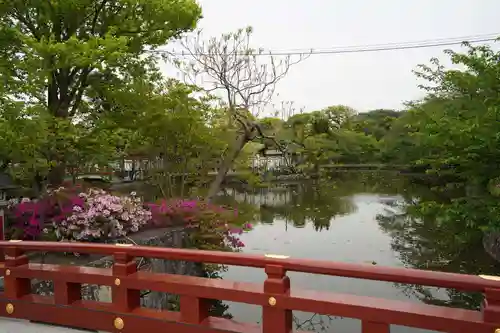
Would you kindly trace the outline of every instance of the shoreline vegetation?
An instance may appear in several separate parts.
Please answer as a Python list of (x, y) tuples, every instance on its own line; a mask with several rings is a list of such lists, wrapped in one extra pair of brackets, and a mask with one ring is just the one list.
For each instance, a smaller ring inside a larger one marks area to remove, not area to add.
[[(238, 173), (238, 180), (250, 189), (265, 186), (276, 175), (299, 174), (320, 183), (332, 178), (334, 172), (388, 170), (426, 174), (429, 188), (437, 195), (419, 199), (410, 207), (435, 223), (459, 231), (453, 235), (456, 244), (464, 245), (479, 232), (495, 232), (500, 229), (500, 107), (500, 61), (500, 53), (490, 46), (464, 42), (462, 51), (445, 50), (445, 55), (453, 66), (445, 66), (435, 57), (426, 64), (416, 65), (415, 75), (422, 82), (423, 98), (406, 104), (401, 110), (381, 109), (359, 112), (350, 106), (332, 104), (318, 110), (303, 110), (292, 101), (277, 101), (274, 92), (295, 66), (308, 60), (311, 54), (257, 57), (252, 41), (253, 27), (246, 27), (214, 37), (205, 37), (197, 27), (203, 10), (195, 0), (149, 1), (139, 10), (127, 0), (106, 0), (106, 6), (88, 6), (88, 0), (76, 0), (53, 7), (42, 1), (27, 3), (17, 0), (0, 7), (0, 75), (3, 83), (0, 89), (0, 172), (11, 175), (17, 186), (31, 189), (38, 202), (43, 202), (62, 186), (68, 190), (65, 179), (77, 179), (79, 170), (95, 167), (108, 168), (118, 161), (123, 172), (126, 159), (148, 164), (147, 178), (164, 202), (196, 202), (197, 229), (212, 232), (219, 241), (224, 238), (213, 227), (228, 218), (211, 206), (233, 171)], [(102, 211), (91, 202), (79, 206), (83, 211), (64, 211), (68, 206), (60, 202), (41, 208), (33, 201), (19, 204), (27, 211), (14, 213), (28, 235), (38, 228), (59, 230), (56, 239), (90, 237), (108, 237), (110, 229), (119, 234), (123, 228), (133, 230), (143, 225), (145, 213), (126, 218), (110, 210)], [(180, 71), (182, 80), (164, 76), (162, 69), (166, 61)], [(181, 49), (168, 57), (160, 57), (162, 48), (175, 40)], [(132, 198), (107, 193), (94, 196), (122, 202)], [(70, 218), (78, 222), (70, 231), (62, 223)], [(278, 158), (268, 159), (265, 153), (272, 150), (278, 153)], [(52, 222), (50, 229), (39, 222), (42, 218)], [(255, 158), (263, 172), (253, 172)], [(142, 206), (133, 212), (149, 211)]]

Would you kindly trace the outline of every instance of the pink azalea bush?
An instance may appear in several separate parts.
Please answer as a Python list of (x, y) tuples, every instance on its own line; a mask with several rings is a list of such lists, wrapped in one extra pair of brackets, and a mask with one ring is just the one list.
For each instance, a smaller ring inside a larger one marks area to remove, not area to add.
[(49, 192), (43, 197), (37, 200), (22, 199), (20, 203), (12, 201), (9, 206), (8, 219), (14, 223), (10, 237), (28, 239), (50, 239), (62, 241), (96, 241), (119, 238), (146, 228), (155, 228), (176, 225), (182, 225), (190, 228), (190, 246), (199, 249), (226, 250), (238, 250), (244, 246), (238, 235), (253, 227), (248, 223), (242, 225), (238, 223), (238, 212), (228, 207), (220, 206), (196, 200), (184, 200), (172, 199), (146, 204), (133, 192), (129, 195), (113, 195), (101, 189), (92, 188), (85, 190), (80, 187), (74, 187), (63, 187)]
[(152, 214), (143, 204), (141, 199), (132, 194), (128, 196), (119, 196), (110, 194), (100, 189), (90, 189), (80, 192), (78, 188), (60, 188), (50, 192), (44, 197), (37, 200), (24, 200), (18, 203), (11, 203), (10, 216), (15, 222), (14, 228), (26, 239), (35, 239), (48, 234), (54, 235), (57, 240), (95, 241), (100, 239), (115, 238), (135, 232), (150, 222)]
[(252, 228), (252, 224), (246, 223), (241, 226), (238, 223), (238, 214), (237, 210), (197, 200), (190, 200), (173, 199), (169, 200), (163, 200), (154, 204), (149, 204), (155, 223), (175, 225), (181, 223), (192, 229), (191, 237), (192, 247), (200, 249), (213, 250), (240, 250), (244, 245), (238, 236), (242, 233)]
[(144, 207), (140, 198), (136, 197), (134, 192), (128, 196), (119, 196), (110, 194), (100, 189), (90, 189), (86, 192), (82, 192), (77, 196), (83, 201), (83, 205), (77, 204), (73, 205), (71, 213), (66, 216), (62, 220), (53, 222), (52, 226), (58, 239), (67, 240), (94, 240), (110, 238), (117, 238), (138, 231), (150, 222), (152, 215), (148, 209)]

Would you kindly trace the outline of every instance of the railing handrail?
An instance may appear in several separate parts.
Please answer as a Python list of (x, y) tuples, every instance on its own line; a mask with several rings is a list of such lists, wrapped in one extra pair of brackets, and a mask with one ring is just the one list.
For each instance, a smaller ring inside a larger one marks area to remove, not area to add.
[(397, 267), (385, 267), (376, 265), (353, 263), (334, 262), (322, 260), (292, 259), (284, 256), (278, 258), (272, 255), (260, 255), (229, 252), (186, 249), (163, 248), (144, 246), (124, 246), (104, 244), (64, 242), (14, 241), (0, 241), (0, 249), (11, 248), (27, 251), (62, 252), (71, 252), (91, 254), (113, 255), (117, 253), (122, 253), (135, 257), (143, 257), (172, 260), (178, 260), (261, 268), (272, 265), (278, 265), (288, 271), (373, 280), (397, 283), (413, 284), (455, 289), (465, 291), (484, 292), (488, 289), (500, 289), (500, 280), (487, 279), (480, 276)]
[[(293, 310), (360, 319), (362, 323), (362, 333), (390, 333), (390, 325), (400, 325), (447, 332), (475, 332), (479, 333), (500, 332), (500, 282), (494, 278), (402, 268), (392, 268), (369, 265), (301, 259), (291, 259), (285, 256), (265, 255), (150, 247), (125, 244), (62, 243), (23, 241), (1, 241), (0, 249), (5, 255), (5, 261), (0, 263), (0, 273), (4, 278), (4, 292), (0, 294), (0, 317), (18, 318), (99, 331), (111, 331), (136, 332), (140, 330), (157, 331), (169, 330), (181, 333), (263, 332), (268, 333), (291, 333), (293, 326)], [(436, 286), (472, 291), (483, 291), (485, 298), (481, 311), (460, 309), (346, 294), (292, 288), (287, 271), (292, 271), (375, 280)], [(168, 274), (159, 272), (141, 271), (137, 266), (138, 257), (211, 263), (263, 268), (267, 276), (263, 283), (252, 283)], [(58, 252), (74, 252), (113, 256), (113, 265), (107, 268), (30, 263), (27, 253), (31, 251)], [(228, 319), (214, 317), (210, 314), (213, 299), (258, 305), (262, 307), (262, 321), (260, 325), (236, 322)], [(141, 305), (141, 289), (179, 296), (179, 312), (149, 309)], [(104, 303), (98, 300), (86, 300), (82, 298), (82, 286), (86, 285), (111, 286), (111, 303)], [(53, 281), (53, 295), (37, 295), (32, 293), (32, 279)]]

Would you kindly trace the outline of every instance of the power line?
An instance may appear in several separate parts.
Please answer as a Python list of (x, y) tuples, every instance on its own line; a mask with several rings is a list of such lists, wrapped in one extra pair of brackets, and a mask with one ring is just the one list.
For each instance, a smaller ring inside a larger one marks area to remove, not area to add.
[(455, 37), (442, 38), (432, 39), (428, 39), (410, 42), (396, 42), (379, 44), (361, 45), (348, 45), (340, 47), (326, 48), (306, 48), (291, 49), (283, 50), (283, 52), (296, 52), (303, 51), (307, 52), (312, 49), (317, 50), (323, 50), (350, 49), (378, 47), (398, 46), (410, 44), (418, 44), (418, 45), (431, 43), (431, 44), (443, 42), (452, 42), (463, 43), (463, 41), (475, 40), (480, 39), (488, 39), (490, 38), (495, 39), (500, 37), (500, 33), (488, 33), (490, 34), (475, 35), (471, 35)]
[[(444, 46), (460, 45), (466, 42), (473, 44), (474, 43), (490, 42), (498, 40), (500, 36), (500, 33), (495, 34), (472, 36), (468, 36), (452, 38), (428, 40), (413, 42), (399, 43), (377, 44), (358, 46), (354, 46), (340, 47), (328, 49), (299, 49), (284, 51), (274, 51), (269, 50), (265, 51), (256, 51), (250, 54), (242, 53), (239, 55), (264, 56), (281, 56), (304, 55), (346, 54), (347, 53), (361, 53), (387, 51), (411, 49), (417, 49)], [(151, 53), (167, 54), (179, 56), (189, 56), (189, 52), (184, 52), (161, 50), (152, 50)], [(208, 53), (195, 53), (195, 55), (208, 55)]]

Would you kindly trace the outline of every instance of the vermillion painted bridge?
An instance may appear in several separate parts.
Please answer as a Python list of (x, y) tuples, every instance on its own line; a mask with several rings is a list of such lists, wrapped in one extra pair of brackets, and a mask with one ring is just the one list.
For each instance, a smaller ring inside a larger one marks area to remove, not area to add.
[[(0, 248), (4, 254), (0, 262), (0, 272), (4, 277), (4, 291), (0, 295), (0, 319), (0, 332), (16, 331), (31, 332), (63, 332), (70, 329), (31, 323), (37, 322), (89, 330), (112, 332), (173, 332), (177, 333), (218, 332), (246, 332), (283, 333), (292, 331), (292, 310), (361, 319), (363, 333), (388, 333), (392, 324), (445, 332), (500, 333), (500, 278), (488, 276), (476, 276), (399, 268), (297, 259), (274, 255), (263, 256), (232, 253), (135, 246), (70, 243), (15, 241), (1, 241)], [(485, 300), (481, 310), (477, 311), (443, 307), (344, 294), (320, 292), (291, 288), (287, 271), (450, 288), (484, 293)], [(135, 259), (139, 257), (189, 261), (263, 268), (268, 278), (261, 284), (249, 283), (138, 271)], [(27, 254), (34, 251), (53, 252), (73, 252), (114, 256), (113, 268), (97, 268), (31, 263)], [(213, 299), (254, 304), (262, 307), (262, 326), (209, 316), (209, 302)], [(180, 312), (147, 309), (140, 306), (140, 290), (152, 290), (180, 295)], [(83, 300), (81, 294), (81, 284), (107, 285), (112, 287), (112, 303)], [(31, 291), (31, 279), (50, 280), (54, 282), (54, 296), (33, 295)]]

